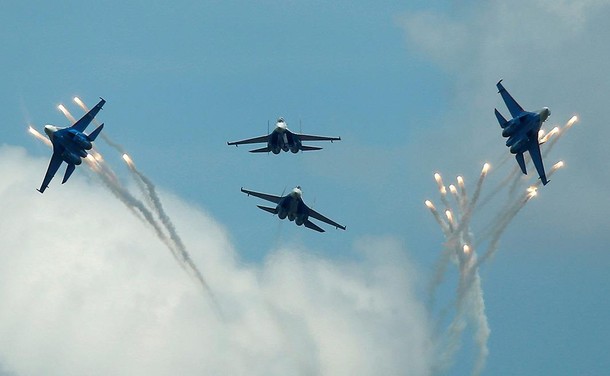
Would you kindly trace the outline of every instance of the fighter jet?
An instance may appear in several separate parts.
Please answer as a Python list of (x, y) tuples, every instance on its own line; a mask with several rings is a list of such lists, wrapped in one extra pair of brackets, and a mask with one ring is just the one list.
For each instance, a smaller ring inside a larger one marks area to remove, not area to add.
[(275, 208), (258, 205), (258, 208), (278, 216), (281, 220), (287, 218), (291, 221), (293, 221), (299, 226), (304, 225), (306, 227), (319, 232), (326, 232), (324, 230), (309, 220), (310, 217), (321, 221), (340, 229), (344, 230), (347, 228), (335, 222), (320, 214), (306, 205), (303, 201), (301, 187), (297, 186), (288, 194), (284, 196), (276, 196), (252, 191), (241, 188), (241, 191), (249, 196), (252, 195), (277, 204)]
[(302, 145), (302, 141), (338, 141), (341, 137), (328, 137), (295, 133), (289, 130), (284, 119), (281, 117), (277, 120), (275, 129), (270, 134), (249, 139), (226, 143), (229, 145), (237, 145), (257, 143), (267, 143), (267, 147), (251, 150), (249, 151), (253, 153), (265, 153), (272, 152), (278, 155), (282, 150), (286, 152), (290, 150), (293, 153), (297, 153), (300, 151), (310, 151), (323, 149), (320, 147)]
[(103, 129), (104, 123), (97, 127), (94, 131), (87, 135), (83, 133), (87, 126), (88, 126), (106, 102), (101, 98), (100, 102), (75, 123), (71, 127), (61, 128), (51, 125), (45, 125), (44, 130), (51, 141), (53, 146), (53, 153), (46, 173), (41, 186), (38, 192), (43, 193), (64, 160), (68, 164), (61, 184), (66, 182), (74, 171), (76, 165), (82, 164), (82, 158), (87, 157), (88, 153), (85, 151), (92, 149), (92, 143)]
[(540, 150), (540, 146), (538, 138), (539, 131), (543, 122), (550, 116), (550, 112), (549, 108), (545, 107), (538, 112), (529, 112), (524, 110), (513, 98), (502, 85), (500, 80), (496, 85), (513, 119), (507, 121), (496, 108), (495, 114), (503, 130), (501, 135), (508, 138), (505, 145), (510, 148), (510, 152), (515, 155), (517, 161), (523, 173), (527, 174), (523, 152), (528, 151), (543, 185), (548, 183), (545, 173)]

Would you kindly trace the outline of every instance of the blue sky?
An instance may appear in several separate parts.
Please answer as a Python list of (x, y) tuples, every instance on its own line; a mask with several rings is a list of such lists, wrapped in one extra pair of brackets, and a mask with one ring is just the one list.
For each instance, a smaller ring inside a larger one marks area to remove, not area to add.
[[(496, 257), (482, 267), (481, 275), (491, 333), (485, 374), (605, 374), (610, 367), (604, 350), (610, 346), (608, 325), (604, 322), (610, 311), (604, 297), (610, 286), (606, 188), (610, 180), (608, 169), (606, 106), (603, 94), (610, 88), (606, 65), (608, 1), (540, 2), (519, 1), (513, 9), (496, 0), (481, 6), (474, 2), (300, 2), (292, 1), (176, 2), (152, 5), (147, 2), (75, 3), (62, 5), (38, 2), (8, 4), (0, 17), (1, 79), (4, 131), (1, 144), (26, 148), (28, 158), (40, 158), (31, 182), (31, 200), (42, 200), (34, 190), (43, 176), (48, 150), (27, 135), (24, 125), (67, 124), (55, 105), (65, 103), (75, 116), (80, 113), (70, 99), (76, 95), (92, 106), (100, 95), (108, 101), (99, 118), (106, 123), (105, 132), (129, 151), (138, 167), (172, 200), (180, 200), (208, 215), (227, 236), (240, 263), (256, 267), (269, 263), (277, 249), (303, 249), (323, 260), (349, 263), (364, 258), (357, 250), (365, 238), (392, 238), (413, 266), (413, 285), (421, 301), (444, 239), (422, 201), (438, 198), (432, 174), (439, 170), (448, 181), (460, 173), (472, 185), (485, 161), (496, 163), (507, 154), (492, 111), (495, 106), (506, 113), (494, 85), (502, 77), (507, 88), (526, 109), (552, 108), (551, 124), (563, 124), (576, 112), (582, 120), (551, 152), (547, 166), (562, 158), (568, 165), (522, 210), (508, 229)], [(239, 193), (240, 187), (277, 194), (301, 184), (306, 202), (349, 229), (319, 234), (285, 223), (257, 209), (258, 200)], [(251, 155), (246, 147), (228, 147), (225, 142), (260, 135), (281, 115), (294, 130), (343, 138), (312, 154)], [(469, 373), (474, 357), (469, 333), (452, 369), (458, 374)], [(131, 181), (118, 156), (102, 144), (101, 149), (126, 182)], [(440, 295), (449, 305), (455, 287), (449, 275)], [(11, 373), (18, 363), (0, 348), (0, 361)], [(44, 200), (57, 200), (56, 192), (65, 188), (54, 181)], [(177, 231), (196, 232), (186, 220)], [(370, 254), (362, 261), (375, 263)]]

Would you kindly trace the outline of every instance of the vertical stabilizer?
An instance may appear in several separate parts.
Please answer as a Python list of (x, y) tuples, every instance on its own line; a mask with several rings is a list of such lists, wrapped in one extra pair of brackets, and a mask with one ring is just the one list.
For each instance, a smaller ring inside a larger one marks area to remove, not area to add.
[(63, 180), (62, 179), (62, 184), (64, 184), (69, 178), (74, 171), (76, 166), (73, 164), (68, 164)]
[(527, 174), (525, 162), (523, 153), (517, 153), (515, 156), (518, 163), (521, 169), (524, 174)]
[(494, 109), (495, 114), (497, 119), (499, 123), (502, 128), (505, 128), (507, 124), (507, 120), (503, 117), (503, 115), (499, 113), (500, 112), (496, 109)]
[(94, 131), (89, 134), (88, 137), (90, 141), (94, 141), (97, 137), (103, 128), (104, 127), (104, 123), (101, 124), (101, 125), (97, 127)]

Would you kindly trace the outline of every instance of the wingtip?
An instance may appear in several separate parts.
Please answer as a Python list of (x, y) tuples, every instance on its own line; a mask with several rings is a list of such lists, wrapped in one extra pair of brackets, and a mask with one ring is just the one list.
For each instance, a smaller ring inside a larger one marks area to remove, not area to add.
[(504, 79), (500, 79), (497, 83), (496, 85), (498, 89), (498, 93), (499, 93), (504, 89), (502, 84), (501, 84), (503, 80)]

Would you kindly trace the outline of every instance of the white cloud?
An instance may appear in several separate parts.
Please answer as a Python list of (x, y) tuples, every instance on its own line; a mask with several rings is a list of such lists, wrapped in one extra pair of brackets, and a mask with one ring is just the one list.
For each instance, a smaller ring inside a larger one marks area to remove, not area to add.
[(390, 239), (363, 239), (355, 248), (360, 260), (338, 261), (324, 260), (296, 247), (274, 250), (263, 265), (243, 265), (229, 241), (228, 231), (199, 209), (174, 197), (164, 195), (166, 207), (190, 253), (211, 286), (224, 314), (221, 320), (201, 288), (185, 274), (153, 232), (98, 184), (86, 179), (84, 171), (78, 171), (66, 185), (60, 185), (56, 178), (43, 196), (35, 192), (48, 161), (29, 157), (23, 149), (3, 145), (0, 149), (0, 260), (0, 362), (3, 368), (18, 375), (113, 375), (222, 374), (243, 375), (330, 374), (334, 375), (387, 374), (428, 375), (430, 356), (428, 324), (425, 311), (414, 292), (414, 271), (401, 245)]

